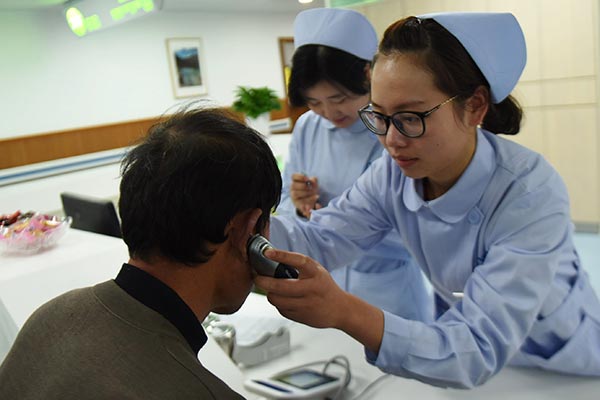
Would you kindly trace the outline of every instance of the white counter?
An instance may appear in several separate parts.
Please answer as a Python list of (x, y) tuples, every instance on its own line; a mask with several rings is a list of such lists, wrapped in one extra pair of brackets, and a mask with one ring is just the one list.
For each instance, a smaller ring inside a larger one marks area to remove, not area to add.
[[(444, 389), (431, 386), (415, 380), (392, 376), (388, 376), (373, 386), (361, 399), (376, 399), (469, 400), (586, 400), (597, 399), (600, 392), (600, 379), (595, 379), (561, 375), (538, 370), (508, 367), (503, 370), (484, 385), (470, 390)], [(265, 378), (282, 370), (309, 362), (328, 359), (337, 355), (344, 355), (350, 360), (352, 379), (343, 399), (351, 399), (360, 392), (371, 382), (384, 374), (379, 369), (366, 362), (363, 347), (343, 332), (332, 329), (316, 329), (295, 323), (290, 326), (292, 352), (286, 355), (263, 364), (241, 370), (245, 378)], [(263, 307), (265, 316), (277, 312), (262, 296), (253, 294), (239, 312), (247, 312), (249, 304), (254, 311), (259, 303)], [(226, 381), (228, 376), (236, 376), (230, 370), (227, 362), (222, 362), (222, 371), (219, 365), (211, 365), (212, 369), (217, 375), (222, 374), (222, 379)], [(256, 398), (259, 396), (251, 395), (248, 398)], [(230, 382), (234, 387), (238, 382)]]
[(53, 248), (34, 254), (24, 254), (4, 253), (0, 254), (0, 298), (9, 312), (17, 326), (21, 327), (32, 312), (43, 303), (71, 289), (92, 285), (115, 277), (123, 263), (129, 259), (126, 246), (121, 239), (74, 229), (70, 229)]

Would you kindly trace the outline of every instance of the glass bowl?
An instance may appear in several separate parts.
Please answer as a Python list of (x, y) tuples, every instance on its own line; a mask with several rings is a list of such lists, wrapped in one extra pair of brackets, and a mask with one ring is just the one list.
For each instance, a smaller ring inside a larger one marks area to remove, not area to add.
[(33, 214), (25, 217), (17, 219), (14, 223), (0, 228), (0, 249), (6, 252), (27, 253), (35, 253), (47, 248), (54, 246), (64, 235), (69, 228), (72, 222), (72, 217), (62, 217), (40, 214)]

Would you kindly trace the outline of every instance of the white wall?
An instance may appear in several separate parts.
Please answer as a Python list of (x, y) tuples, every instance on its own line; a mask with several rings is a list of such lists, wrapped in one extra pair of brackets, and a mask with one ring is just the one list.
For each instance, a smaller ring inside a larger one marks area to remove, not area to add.
[(229, 14), (177, 12), (164, 11), (81, 38), (70, 32), (59, 8), (46, 11), (0, 12), (0, 139), (46, 132), (139, 119), (160, 115), (177, 104), (190, 99), (174, 99), (171, 85), (165, 39), (176, 37), (201, 37), (206, 55), (206, 74), (208, 89), (208, 97), (220, 105), (231, 105), (233, 98), (233, 91), (237, 85), (269, 86), (283, 98), (284, 93), (277, 37), (291, 35), (295, 14)]

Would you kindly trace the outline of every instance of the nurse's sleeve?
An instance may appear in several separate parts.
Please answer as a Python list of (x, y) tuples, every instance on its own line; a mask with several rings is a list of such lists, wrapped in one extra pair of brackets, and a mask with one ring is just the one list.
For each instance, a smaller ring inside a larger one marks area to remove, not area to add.
[[(501, 370), (523, 345), (547, 297), (560, 261), (561, 251), (569, 238), (570, 220), (566, 192), (559, 178), (544, 186), (501, 203), (486, 228), (479, 234), (485, 235), (487, 254), (475, 267), (464, 288), (464, 296), (434, 323), (428, 324), (408, 320), (386, 313), (383, 340), (378, 354), (367, 353), (367, 359), (386, 372), (417, 379), (435, 385), (468, 388), (482, 384)], [(462, 260), (449, 260), (449, 264), (438, 268), (448, 268)]]
[(305, 254), (320, 262), (328, 270), (348, 264), (358, 258), (381, 241), (392, 228), (382, 198), (379, 194), (388, 192), (390, 188), (380, 188), (382, 182), (386, 182), (381, 175), (385, 170), (385, 161), (381, 157), (357, 180), (355, 184), (329, 203), (327, 207), (312, 212), (310, 221), (306, 221), (285, 215), (271, 217), (270, 240), (276, 247)]

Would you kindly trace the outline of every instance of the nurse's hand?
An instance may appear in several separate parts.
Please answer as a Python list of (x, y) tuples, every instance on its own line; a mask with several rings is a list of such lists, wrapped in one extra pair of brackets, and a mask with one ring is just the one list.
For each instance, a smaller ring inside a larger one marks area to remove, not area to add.
[(318, 177), (309, 177), (301, 173), (296, 173), (292, 175), (292, 182), (290, 186), (290, 197), (299, 214), (306, 218), (310, 218), (311, 212), (314, 209), (319, 209), (323, 206), (318, 202), (319, 196), (319, 192)]
[(319, 328), (338, 327), (337, 317), (342, 315), (345, 308), (345, 299), (348, 294), (341, 289), (333, 280), (329, 272), (314, 260), (301, 254), (269, 249), (264, 252), (265, 256), (296, 268), (299, 273), (299, 279), (278, 279), (259, 276), (255, 277), (255, 284), (260, 288), (266, 291), (269, 302), (279, 309), (281, 314), (293, 320)]
[(273, 249), (267, 249), (264, 254), (268, 258), (287, 264), (297, 269), (299, 273), (299, 279), (279, 279), (262, 276), (256, 276), (254, 282), (257, 287), (267, 292), (268, 301), (278, 309), (281, 314), (290, 319), (318, 328), (336, 328), (342, 330), (357, 340), (374, 353), (378, 353), (383, 334), (384, 318), (381, 310), (344, 291), (336, 284), (327, 270), (313, 259), (302, 254)]

